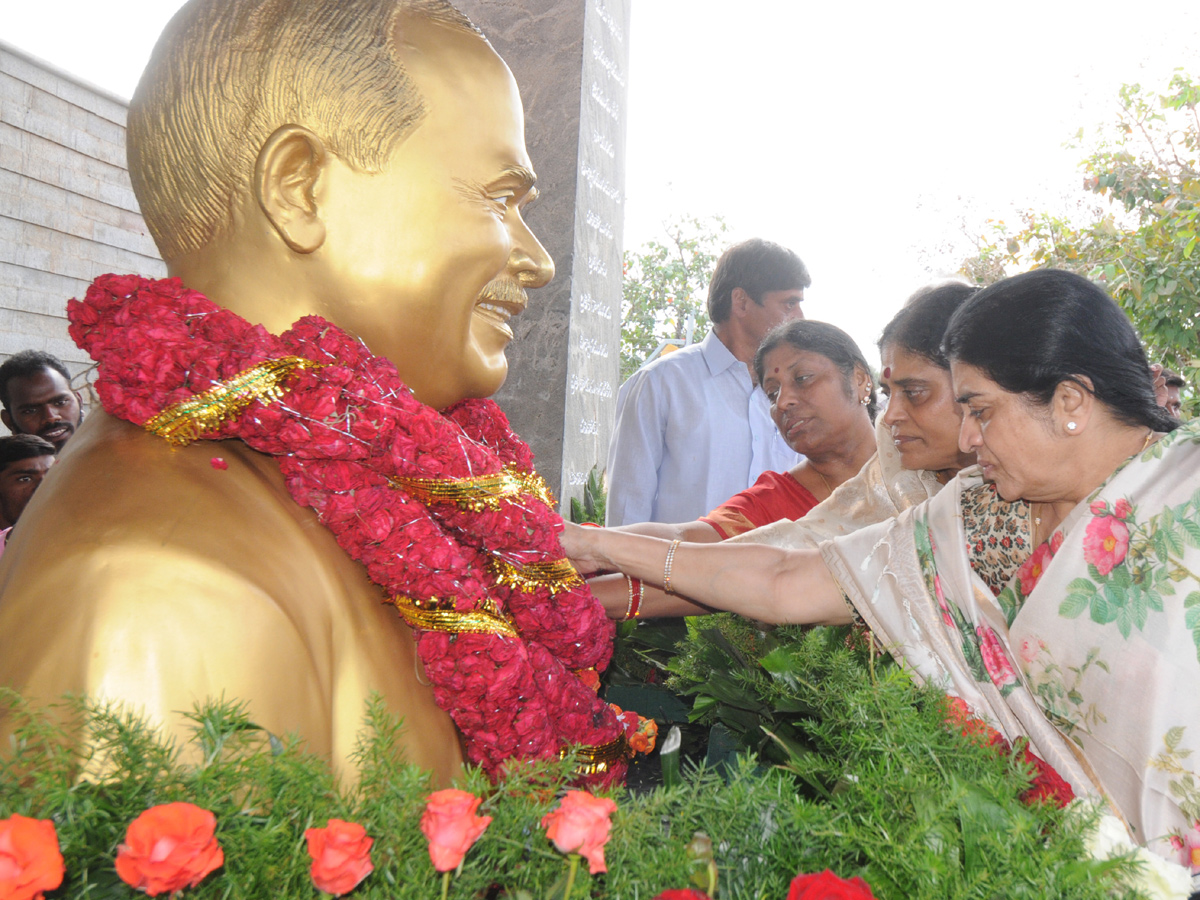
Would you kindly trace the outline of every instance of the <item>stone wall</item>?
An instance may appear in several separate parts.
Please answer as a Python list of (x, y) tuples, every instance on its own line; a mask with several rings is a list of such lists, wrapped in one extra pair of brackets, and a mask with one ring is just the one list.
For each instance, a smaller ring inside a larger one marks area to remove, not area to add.
[(74, 375), (89, 366), (89, 359), (68, 339), (65, 312), (66, 299), (82, 295), (93, 278), (106, 272), (134, 272), (159, 278), (166, 270), (145, 227), (130, 186), (125, 159), (125, 102), (0, 42), (0, 360), (22, 349), (45, 350), (65, 360)]

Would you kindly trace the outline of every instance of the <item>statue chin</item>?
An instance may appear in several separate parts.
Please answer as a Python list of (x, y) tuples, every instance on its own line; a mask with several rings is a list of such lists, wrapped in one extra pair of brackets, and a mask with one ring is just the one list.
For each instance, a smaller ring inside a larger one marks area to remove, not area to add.
[[(156, 242), (184, 284), (275, 334), (306, 315), (320, 314), (389, 356), (417, 398), (436, 408), (494, 393), (505, 381), (512, 317), (526, 307), (525, 288), (543, 285), (554, 275), (553, 263), (521, 219), (520, 209), (534, 190), (519, 98), (508, 67), (474, 31), (402, 17), (403, 35), (374, 36), (397, 50), (426, 112), (402, 134), (387, 115), (367, 116), (377, 134), (356, 123), (353, 146), (388, 148), (386, 159), (348, 162), (332, 151), (323, 123), (281, 124), (253, 134), (177, 112), (198, 109), (242, 123), (255, 117), (226, 107), (241, 101), (217, 90), (260, 69), (240, 70), (242, 57), (276, 54), (289, 77), (260, 89), (287, 98), (297, 78), (319, 86), (346, 67), (335, 59), (316, 69), (304, 62), (346, 43), (285, 20), (252, 48), (232, 51), (203, 37), (225, 17), (238, 15), (243, 0), (192, 0), (165, 31), (129, 112), (130, 176)], [(121, 702), (174, 736), (187, 729), (180, 712), (216, 696), (245, 701), (252, 719), (274, 734), (296, 734), (352, 779), (352, 757), (368, 699), (376, 695), (405, 722), (403, 752), (447, 786), (463, 764), (459, 736), (448, 714), (439, 708), (416, 655), (413, 633), (316, 515), (293, 500), (276, 460), (232, 439), (177, 448), (133, 425), (98, 410), (89, 416), (26, 511), (0, 566), (0, 683), (46, 702), (68, 692)], [(233, 196), (213, 199), (204, 167), (229, 165)], [(213, 135), (228, 134), (254, 145), (209, 147)], [(346, 303), (332, 311), (322, 301), (335, 283)], [(231, 222), (202, 219), (204, 210), (233, 210)], [(354, 95), (343, 102), (372, 111), (373, 98)]]

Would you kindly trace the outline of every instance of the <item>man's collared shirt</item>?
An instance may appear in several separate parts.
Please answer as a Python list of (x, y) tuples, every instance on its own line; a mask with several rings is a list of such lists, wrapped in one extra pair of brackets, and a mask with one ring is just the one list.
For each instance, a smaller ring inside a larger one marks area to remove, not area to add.
[(765, 470), (786, 471), (803, 459), (784, 442), (769, 415), (769, 402), (762, 390), (753, 385), (747, 366), (735, 357), (712, 331), (702, 341), (666, 355), (636, 371), (619, 390), (615, 427), (608, 457), (607, 524), (611, 526), (648, 521), (672, 523), (693, 521), (753, 484)]

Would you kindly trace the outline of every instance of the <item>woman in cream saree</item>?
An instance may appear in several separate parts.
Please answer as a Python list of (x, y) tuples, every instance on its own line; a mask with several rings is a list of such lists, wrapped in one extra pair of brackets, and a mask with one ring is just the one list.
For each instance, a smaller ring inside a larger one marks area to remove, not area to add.
[(1180, 476), (1200, 472), (1200, 426), (1194, 424), (1172, 432), (1126, 462), (1084, 503), (1078, 504), (1043, 543), (1032, 549), (1034, 523), (1029, 504), (1005, 501), (971, 469), (928, 503), (904, 514), (894, 522), (825, 544), (821, 554), (831, 573), (877, 637), (921, 679), (942, 687), (1011, 740), (1022, 737), (1080, 793), (1104, 793), (1137, 839), (1170, 858), (1189, 838), (1200, 816), (1200, 532), (1200, 479)]

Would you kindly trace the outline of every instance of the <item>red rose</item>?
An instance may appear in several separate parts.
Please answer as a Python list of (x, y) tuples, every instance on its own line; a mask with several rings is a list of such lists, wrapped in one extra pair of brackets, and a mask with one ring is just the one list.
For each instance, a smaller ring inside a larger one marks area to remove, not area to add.
[(329, 819), (325, 828), (310, 828), (305, 831), (308, 852), (312, 860), (310, 875), (314, 884), (319, 890), (338, 896), (347, 893), (356, 887), (374, 868), (369, 855), (374, 840), (367, 836), (365, 829), (360, 825), (337, 819)]
[(124, 843), (120, 845), (115, 862), (118, 876), (131, 886), (153, 896), (163, 893), (173, 893), (187, 886), (194, 886), (211, 872), (223, 864), (223, 852), (214, 836), (216, 820), (214, 814), (189, 803), (175, 802), (150, 808), (137, 817), (128, 827)]
[(590, 874), (607, 871), (604, 856), (604, 846), (609, 838), (611, 827), (611, 814), (617, 810), (617, 804), (609, 798), (597, 798), (585, 791), (572, 790), (567, 792), (559, 807), (542, 818), (541, 823), (559, 851), (565, 853), (578, 853), (588, 860)]
[(1034, 778), (1030, 788), (1021, 794), (1020, 799), (1028, 806), (1040, 801), (1050, 801), (1060, 808), (1065, 808), (1076, 797), (1070, 783), (1065, 781), (1053, 767), (1028, 749), (1028, 743), (1021, 748), (1022, 759), (1034, 769)]
[(462, 861), (466, 852), (481, 836), (493, 819), (489, 816), (479, 816), (475, 814), (482, 800), (468, 792), (454, 789), (435, 791), (429, 796), (420, 824), (421, 831), (429, 841), (429, 851), (432, 863), (438, 871), (445, 872), (456, 868)]
[(670, 889), (661, 892), (652, 899), (654, 900), (710, 900), (709, 895), (701, 891), (688, 888), (690, 889)]
[(55, 828), (52, 821), (29, 818), (16, 814), (7, 819), (0, 820), (0, 897), (4, 900), (42, 900), (43, 891), (55, 889), (61, 884), (64, 874), (64, 862), (59, 849)]
[(875, 900), (868, 884), (860, 878), (856, 877), (846, 880), (834, 874), (829, 869), (817, 874), (802, 874), (793, 879), (786, 900)]

